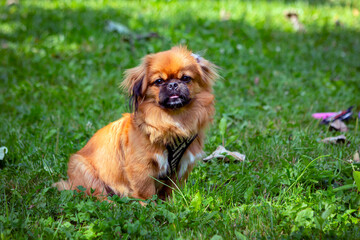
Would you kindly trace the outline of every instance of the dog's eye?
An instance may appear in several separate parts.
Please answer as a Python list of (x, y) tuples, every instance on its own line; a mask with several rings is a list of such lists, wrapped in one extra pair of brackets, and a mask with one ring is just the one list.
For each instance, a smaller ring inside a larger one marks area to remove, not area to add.
[(192, 78), (189, 76), (185, 75), (181, 77), (181, 80), (187, 82), (191, 81)]
[(164, 80), (160, 78), (160, 79), (155, 80), (154, 84), (158, 86), (162, 84), (164, 81)]

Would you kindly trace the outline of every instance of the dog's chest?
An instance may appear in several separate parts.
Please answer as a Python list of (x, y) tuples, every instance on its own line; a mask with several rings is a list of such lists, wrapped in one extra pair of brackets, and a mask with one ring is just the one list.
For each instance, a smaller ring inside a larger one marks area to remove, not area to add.
[[(155, 158), (158, 163), (159, 169), (159, 173), (158, 175), (159, 179), (163, 179), (170, 175), (172, 171), (171, 168), (171, 161), (169, 161), (169, 152), (170, 151), (166, 150), (161, 154), (157, 154), (156, 153)], [(183, 155), (179, 161), (175, 170), (179, 180), (185, 174), (189, 166), (195, 163), (195, 161), (198, 157), (198, 155), (194, 156), (195, 155), (188, 150), (183, 154)]]
[(196, 138), (198, 135), (196, 134), (191, 137), (187, 138), (182, 138), (180, 137), (174, 138), (172, 142), (166, 145), (166, 150), (161, 154), (157, 154), (156, 158), (158, 162), (159, 168), (159, 173), (158, 175), (159, 179), (164, 179), (175, 174), (177, 175), (179, 179), (181, 178), (186, 171), (189, 165), (195, 161), (195, 157), (188, 149), (188, 148)]

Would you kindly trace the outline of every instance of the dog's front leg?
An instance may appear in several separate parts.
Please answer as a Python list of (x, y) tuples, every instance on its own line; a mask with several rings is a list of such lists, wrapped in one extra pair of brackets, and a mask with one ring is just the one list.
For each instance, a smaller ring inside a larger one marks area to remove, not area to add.
[(174, 184), (174, 181), (166, 180), (164, 183), (164, 185), (158, 193), (159, 200), (160, 199), (164, 201), (168, 200), (171, 197), (173, 189), (177, 188), (176, 187)]
[[(142, 166), (143, 167), (137, 167), (132, 169), (132, 171), (129, 171), (129, 177), (131, 188), (130, 196), (134, 198), (140, 199), (144, 200), (152, 198), (152, 196), (156, 194), (155, 180), (151, 177), (151, 171), (146, 171), (149, 169), (147, 169)], [(139, 202), (143, 205), (145, 203), (141, 202)]]
[[(133, 192), (131, 196), (134, 198), (144, 200), (152, 198), (152, 196), (156, 194), (155, 183), (152, 181), (146, 180), (148, 181), (140, 182), (138, 183)], [(143, 206), (147, 205), (143, 201), (139, 201), (139, 203)]]

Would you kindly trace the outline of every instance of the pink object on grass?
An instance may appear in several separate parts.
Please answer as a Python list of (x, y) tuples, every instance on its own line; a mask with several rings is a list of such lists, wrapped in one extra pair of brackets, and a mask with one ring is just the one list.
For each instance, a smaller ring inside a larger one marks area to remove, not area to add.
[(328, 112), (324, 113), (316, 113), (312, 114), (312, 117), (316, 119), (325, 119), (329, 117), (333, 116), (337, 114), (337, 112)]

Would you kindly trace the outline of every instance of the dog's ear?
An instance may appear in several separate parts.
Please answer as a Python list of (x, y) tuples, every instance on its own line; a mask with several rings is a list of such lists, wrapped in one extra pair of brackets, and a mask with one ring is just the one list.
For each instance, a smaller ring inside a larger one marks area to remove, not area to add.
[(219, 69), (219, 67), (209, 61), (197, 54), (192, 53), (191, 55), (195, 58), (197, 62), (200, 66), (201, 72), (201, 78), (204, 84), (205, 85), (210, 87), (214, 84), (215, 80), (219, 77), (217, 70)]
[(129, 104), (131, 109), (135, 111), (137, 111), (139, 102), (143, 98), (146, 91), (147, 86), (146, 71), (146, 58), (144, 58), (139, 66), (129, 69), (125, 71), (125, 76), (124, 80), (121, 85), (122, 88), (127, 91), (130, 97)]

